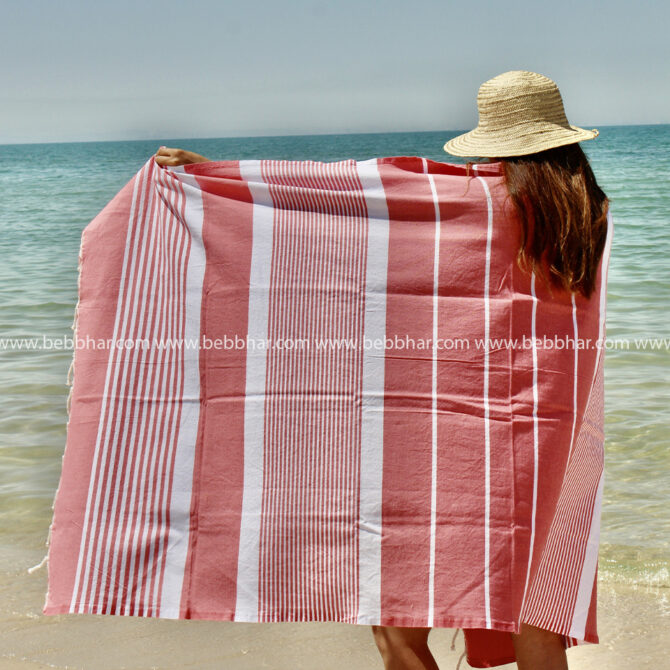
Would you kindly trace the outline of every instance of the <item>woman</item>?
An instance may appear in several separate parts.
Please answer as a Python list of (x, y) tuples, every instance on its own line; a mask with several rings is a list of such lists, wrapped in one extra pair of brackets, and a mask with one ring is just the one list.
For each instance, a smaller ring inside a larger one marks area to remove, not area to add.
[[(595, 289), (595, 282), (607, 235), (608, 200), (598, 185), (586, 157), (578, 143), (596, 137), (599, 133), (571, 126), (566, 118), (560, 93), (555, 83), (542, 75), (525, 71), (511, 71), (483, 83), (478, 94), (479, 126), (445, 143), (444, 150), (456, 156), (478, 156), (502, 164), (502, 173), (521, 225), (521, 240), (517, 260), (520, 267), (533, 272), (553, 291), (567, 291), (590, 298)], [(427, 645), (430, 628), (372, 626), (374, 638), (388, 670), (435, 670), (438, 666)], [(565, 635), (522, 622), (519, 633), (510, 633), (518, 666), (522, 670), (561, 670), (567, 668)], [(180, 149), (160, 147), (154, 159), (160, 166), (173, 166), (209, 161), (204, 156)]]

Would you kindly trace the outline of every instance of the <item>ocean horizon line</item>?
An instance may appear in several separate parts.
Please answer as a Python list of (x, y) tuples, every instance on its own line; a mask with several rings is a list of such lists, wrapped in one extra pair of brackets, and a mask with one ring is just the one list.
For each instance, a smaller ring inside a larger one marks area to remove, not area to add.
[[(297, 134), (293, 133), (264, 135), (264, 134), (218, 136), (200, 137), (202, 136), (181, 137), (137, 138), (86, 140), (57, 140), (45, 142), (40, 141), (32, 142), (0, 142), (0, 147), (41, 146), (60, 144), (72, 145), (83, 144), (132, 143), (174, 141), (207, 141), (256, 139), (324, 137), (377, 136), (387, 135), (430, 134), (456, 134), (466, 132), (471, 129), (438, 129), (436, 130), (410, 130), (365, 132), (313, 133), (305, 133)], [(660, 122), (659, 123), (601, 124), (582, 123), (582, 127), (596, 127), (600, 129), (611, 128), (634, 128), (670, 126), (670, 123)]]

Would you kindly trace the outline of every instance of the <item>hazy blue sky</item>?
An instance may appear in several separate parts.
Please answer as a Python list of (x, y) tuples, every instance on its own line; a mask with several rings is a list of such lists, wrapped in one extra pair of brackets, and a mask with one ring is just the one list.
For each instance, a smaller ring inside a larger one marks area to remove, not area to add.
[(634, 2), (480, 0), (476, 2), (441, 0), (312, 0), (268, 1), (167, 0), (96, 2), (77, 0), (14, 2), (2, 1), (0, 19), (0, 142), (61, 141), (320, 133), (468, 129), (477, 123), (475, 95), (481, 82), (508, 69), (531, 69), (555, 79), (562, 92), (571, 123), (588, 125), (670, 122), (669, 3), (646, 0)]

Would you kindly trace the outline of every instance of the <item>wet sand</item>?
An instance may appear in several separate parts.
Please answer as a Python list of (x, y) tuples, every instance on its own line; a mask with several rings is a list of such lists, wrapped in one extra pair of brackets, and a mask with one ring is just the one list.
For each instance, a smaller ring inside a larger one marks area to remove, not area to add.
[[(7, 670), (65, 669), (70, 670), (256, 670), (262, 668), (277, 670), (383, 670), (381, 659), (374, 644), (370, 626), (327, 623), (296, 623), (257, 624), (192, 620), (182, 621), (97, 615), (67, 615), (45, 616), (41, 613), (46, 587), (46, 566), (29, 575), (25, 569), (40, 561), (40, 554), (7, 547), (0, 549), (0, 669)], [(644, 588), (600, 581), (599, 586), (599, 626), (600, 644), (574, 647), (567, 651), (570, 670), (620, 670), (661, 669), (670, 667), (670, 588)], [(454, 652), (450, 650), (454, 629), (433, 629), (428, 641), (441, 670), (454, 669), (464, 648), (462, 632), (457, 633)], [(469, 667), (463, 659), (461, 669)], [(516, 665), (499, 666), (506, 670)]]

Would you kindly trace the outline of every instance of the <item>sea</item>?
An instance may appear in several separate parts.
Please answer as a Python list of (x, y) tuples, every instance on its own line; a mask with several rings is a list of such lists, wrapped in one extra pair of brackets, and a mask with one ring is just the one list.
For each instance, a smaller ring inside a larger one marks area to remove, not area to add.
[[(598, 577), (601, 582), (619, 582), (667, 592), (670, 575), (670, 125), (600, 127), (599, 138), (582, 144), (599, 182), (610, 199), (615, 231), (609, 273), (605, 368), (606, 418), (606, 460)], [(331, 161), (389, 156), (421, 156), (443, 162), (460, 162), (442, 151), (442, 145), (458, 131), (197, 139), (169, 138), (155, 140), (9, 145), (0, 146), (0, 342), (46, 336), (50, 338), (69, 337), (77, 296), (77, 259), (81, 231), (161, 145), (192, 150), (214, 160), (260, 158)], [(0, 343), (0, 571), (4, 571), (3, 590), (11, 588), (11, 575), (40, 561), (46, 550), (45, 543), (61, 467), (66, 433), (66, 381), (72, 350), (21, 350)]]

